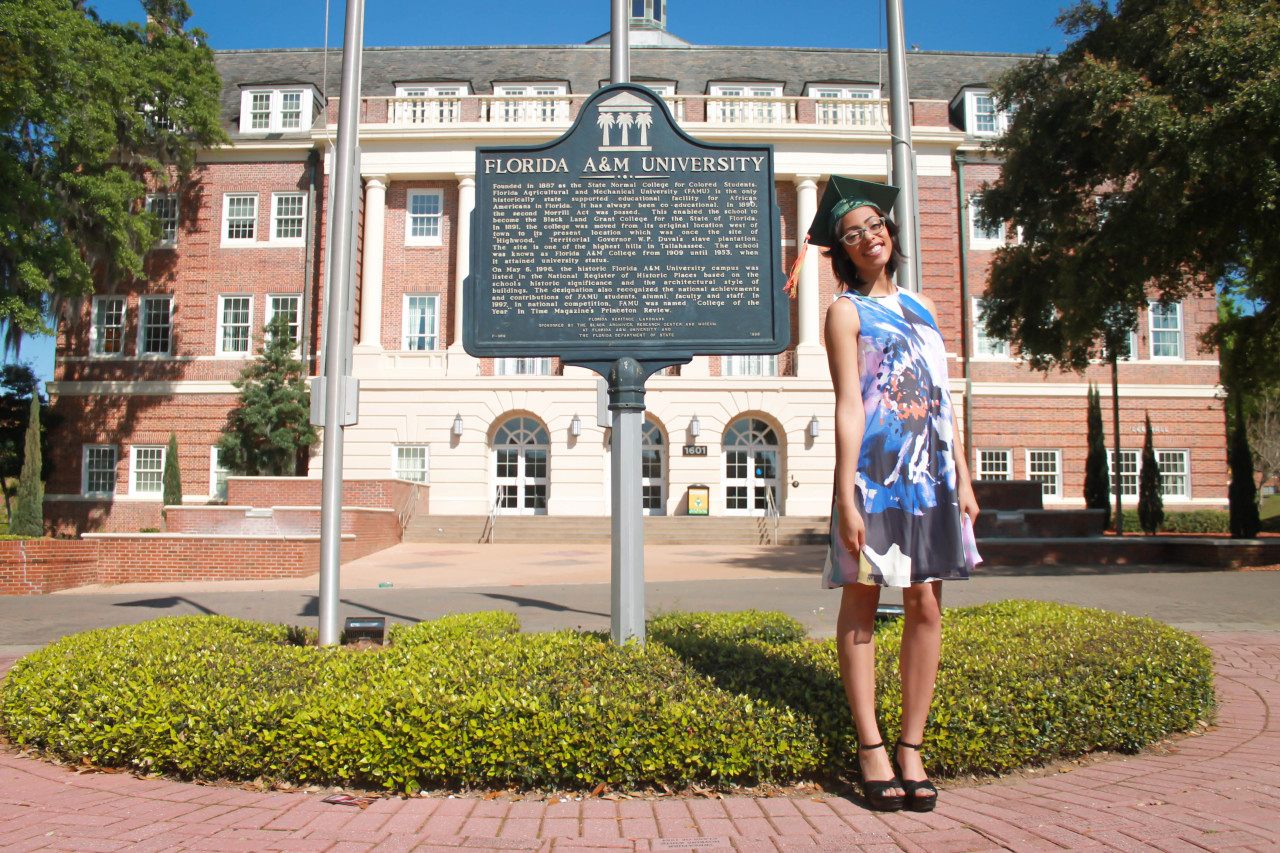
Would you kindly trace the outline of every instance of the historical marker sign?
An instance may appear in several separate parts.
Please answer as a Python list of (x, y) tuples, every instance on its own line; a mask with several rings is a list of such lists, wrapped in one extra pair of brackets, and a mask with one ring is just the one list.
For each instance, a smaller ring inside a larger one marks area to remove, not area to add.
[(568, 134), (546, 145), (478, 149), (471, 269), (464, 291), (464, 347), (478, 357), (555, 355), (571, 362), (596, 362), (625, 355), (641, 361), (684, 360), (695, 354), (773, 354), (789, 345), (789, 304), (782, 287), (779, 214), (775, 202), (771, 145), (722, 145), (699, 142), (678, 129), (661, 98), (642, 86), (624, 83), (605, 87), (589, 98)]

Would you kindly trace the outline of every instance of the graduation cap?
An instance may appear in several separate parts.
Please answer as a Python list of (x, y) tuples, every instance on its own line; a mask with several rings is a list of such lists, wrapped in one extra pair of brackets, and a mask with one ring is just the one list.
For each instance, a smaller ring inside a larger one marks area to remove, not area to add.
[(899, 193), (899, 189), (890, 185), (860, 180), (836, 175), (832, 175), (827, 185), (808, 233), (808, 241), (817, 246), (832, 247), (837, 241), (836, 228), (840, 219), (851, 210), (863, 206), (873, 206), (888, 215)]

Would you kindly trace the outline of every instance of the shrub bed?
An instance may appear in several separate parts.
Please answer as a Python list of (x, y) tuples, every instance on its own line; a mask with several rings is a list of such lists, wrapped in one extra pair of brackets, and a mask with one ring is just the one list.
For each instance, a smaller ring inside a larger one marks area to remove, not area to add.
[[(1190, 511), (1166, 511), (1158, 532), (1185, 534), (1216, 533), (1230, 533), (1229, 512), (1218, 510), (1192, 510)], [(1130, 533), (1141, 530), (1137, 509), (1124, 509), (1123, 514), (1125, 531)]]
[[(338, 784), (403, 791), (444, 787), (590, 788), (603, 781), (616, 789), (793, 781), (848, 776), (856, 766), (855, 740), (838, 673), (833, 642), (809, 643), (800, 624), (781, 614), (671, 614), (652, 620), (647, 646), (618, 648), (598, 633), (520, 634), (514, 616), (495, 613), (458, 616), (393, 630), (391, 647), (366, 652), (295, 645), (300, 631), (221, 617), (182, 617), (73, 635), (19, 661), (0, 690), (0, 726), (10, 739), (63, 760), (204, 779), (277, 780), (300, 784)], [(941, 775), (999, 771), (1100, 749), (1130, 751), (1210, 717), (1214, 705), (1209, 651), (1193, 637), (1153, 621), (1049, 604), (1009, 602), (947, 611), (943, 660), (926, 748), (930, 770)], [(899, 695), (892, 685), (902, 627), (892, 622), (877, 632), (880, 718), (887, 738), (896, 735)]]

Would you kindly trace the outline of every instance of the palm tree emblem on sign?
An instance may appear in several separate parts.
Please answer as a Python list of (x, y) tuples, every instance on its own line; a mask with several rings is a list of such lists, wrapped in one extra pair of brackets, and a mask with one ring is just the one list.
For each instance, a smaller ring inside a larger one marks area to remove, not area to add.
[[(617, 151), (646, 151), (651, 150), (648, 140), (648, 133), (654, 122), (652, 115), (655, 105), (630, 91), (624, 91), (598, 105), (597, 125), (602, 131), (602, 144), (600, 150)], [(630, 131), (632, 127), (638, 128), (640, 135), (640, 145), (632, 145), (630, 139)], [(619, 139), (617, 144), (613, 144), (613, 134), (611, 130), (616, 127), (619, 131)]]

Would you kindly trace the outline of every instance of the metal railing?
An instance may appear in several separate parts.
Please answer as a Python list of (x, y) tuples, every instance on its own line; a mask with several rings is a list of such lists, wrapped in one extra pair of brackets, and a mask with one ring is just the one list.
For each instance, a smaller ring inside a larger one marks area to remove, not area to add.
[(766, 514), (764, 518), (765, 531), (763, 531), (768, 537), (768, 544), (778, 545), (779, 513), (773, 486), (765, 486), (766, 504)]
[(502, 485), (495, 487), (495, 497), (480, 537), (480, 543), (493, 544), (496, 533), (496, 523), (499, 516), (502, 496)]

